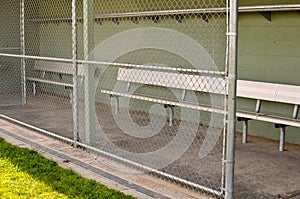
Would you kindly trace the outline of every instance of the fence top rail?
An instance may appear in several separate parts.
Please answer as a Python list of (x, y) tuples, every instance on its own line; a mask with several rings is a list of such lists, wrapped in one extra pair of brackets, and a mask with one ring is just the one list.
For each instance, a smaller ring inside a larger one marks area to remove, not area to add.
[[(132, 17), (162, 16), (171, 15), (175, 15), (198, 14), (215, 14), (229, 12), (229, 11), (230, 10), (225, 7), (217, 7), (213, 8), (208, 8), (190, 9), (168, 10), (153, 11), (135, 12), (120, 13), (106, 14), (96, 14), (94, 17), (95, 20), (100, 19), (123, 18)], [(300, 10), (300, 4), (281, 4), (279, 5), (267, 5), (245, 6), (240, 6), (238, 10), (240, 12), (259, 12), (270, 11), (268, 12), (275, 11), (295, 11)], [(71, 17), (67, 16), (63, 17), (57, 17), (45, 18), (31, 19), (32, 22), (40, 22), (71, 21), (72, 19)], [(84, 17), (80, 16), (76, 18), (81, 21)]]

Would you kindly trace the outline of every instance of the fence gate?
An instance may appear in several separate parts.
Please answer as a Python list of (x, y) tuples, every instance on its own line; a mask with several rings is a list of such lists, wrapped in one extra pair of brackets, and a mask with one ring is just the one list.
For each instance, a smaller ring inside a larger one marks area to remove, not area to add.
[[(221, 0), (189, 0), (185, 1), (155, 0), (126, 0), (122, 1), (100, 0), (55, 0), (51, 1), (41, 0), (20, 0), (10, 1), (6, 0), (0, 8), (8, 12), (0, 14), (3, 19), (8, 13), (14, 15), (10, 21), (0, 20), (5, 30), (1, 29), (0, 58), (1, 81), (0, 94), (17, 97), (22, 105), (16, 109), (0, 109), (2, 115), (24, 122), (35, 128), (65, 140), (74, 141), (74, 145), (81, 145), (122, 162), (187, 186), (206, 191), (217, 197), (223, 196), (225, 185), (227, 120), (228, 114), (227, 99), (234, 89), (228, 89), (228, 37), (236, 35), (228, 33), (228, 2)], [(6, 60), (10, 60), (9, 64), (14, 66), (5, 68)], [(6, 8), (12, 3), (16, 9)], [(18, 47), (15, 49), (5, 49), (9, 47)]]

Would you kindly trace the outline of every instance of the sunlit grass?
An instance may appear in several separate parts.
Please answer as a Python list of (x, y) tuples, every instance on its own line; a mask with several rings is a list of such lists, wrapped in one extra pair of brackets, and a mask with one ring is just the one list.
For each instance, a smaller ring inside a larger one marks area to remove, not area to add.
[(23, 199), (32, 198), (36, 198), (36, 199), (40, 198), (42, 199), (47, 198), (52, 199), (50, 198), (63, 199), (68, 198), (66, 195), (59, 193), (49, 186), (42, 182), (35, 179), (28, 174), (22, 171), (11, 163), (9, 161), (7, 158), (0, 158), (0, 198), (8, 198), (6, 199), (15, 198)]
[(134, 197), (123, 194), (122, 192), (110, 189), (94, 180), (89, 180), (82, 177), (80, 175), (69, 169), (64, 169), (58, 166), (56, 162), (45, 158), (35, 151), (15, 146), (4, 141), (4, 139), (0, 138), (0, 198), (10, 199), (11, 198), (27, 198), (31, 199), (40, 198), (76, 198), (80, 199), (93, 198), (118, 198), (131, 199)]

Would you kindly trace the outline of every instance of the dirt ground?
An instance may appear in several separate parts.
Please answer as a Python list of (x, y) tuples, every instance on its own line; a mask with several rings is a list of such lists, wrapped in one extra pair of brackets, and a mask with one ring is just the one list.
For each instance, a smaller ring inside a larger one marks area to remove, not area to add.
[[(249, 136), (249, 143), (245, 144), (241, 144), (241, 135), (237, 132), (236, 143), (235, 180), (235, 198), (294, 198), (292, 199), (300, 198), (300, 145), (286, 144), (286, 151), (282, 152), (278, 152), (278, 142), (258, 137)], [(222, 139), (219, 139), (211, 153), (204, 158), (199, 159), (199, 147), (203, 142), (205, 127), (199, 127), (199, 131), (185, 153), (173, 163), (159, 169), (162, 171), (204, 186), (218, 190), (220, 190), (222, 185)], [(30, 97), (26, 106), (20, 106), (0, 107), (0, 113), (21, 121), (59, 134), (72, 139), (73, 134), (72, 129), (72, 113), (71, 106), (67, 98), (62, 99), (54, 96)], [(138, 139), (132, 139), (126, 135), (114, 124), (110, 109), (104, 108), (99, 108), (97, 116), (100, 123), (112, 143), (125, 150), (137, 153), (151, 152), (165, 145), (173, 139), (176, 134), (175, 127), (163, 126), (162, 132), (146, 140)], [(147, 165), (147, 159), (143, 160), (138, 160), (134, 157), (128, 156), (127, 158), (131, 159)], [(101, 139), (99, 139), (99, 147), (104, 150), (106, 146), (101, 145)], [(133, 116), (138, 124), (140, 115)], [(108, 147), (107, 151), (114, 150)]]
[(241, 134), (238, 134), (236, 148), (235, 180), (235, 190), (237, 198), (287, 198), (300, 199), (300, 146), (286, 143), (286, 151), (282, 152), (278, 152), (278, 141), (274, 141), (262, 138), (250, 136), (249, 139), (249, 143), (245, 144), (240, 144), (241, 140)]

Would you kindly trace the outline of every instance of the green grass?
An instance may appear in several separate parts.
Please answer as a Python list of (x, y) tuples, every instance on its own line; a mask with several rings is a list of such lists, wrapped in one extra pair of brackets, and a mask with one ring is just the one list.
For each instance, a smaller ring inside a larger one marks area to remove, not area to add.
[(134, 197), (123, 194), (122, 192), (110, 189), (103, 185), (98, 183), (94, 180), (89, 180), (82, 177), (78, 174), (71, 170), (59, 167), (56, 162), (45, 158), (36, 152), (36, 151), (18, 147), (4, 141), (4, 139), (0, 138), (0, 198), (45, 198), (93, 198), (121, 198), (130, 199)]

